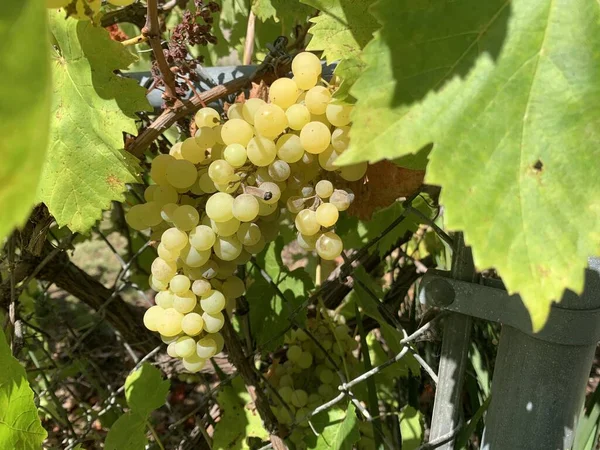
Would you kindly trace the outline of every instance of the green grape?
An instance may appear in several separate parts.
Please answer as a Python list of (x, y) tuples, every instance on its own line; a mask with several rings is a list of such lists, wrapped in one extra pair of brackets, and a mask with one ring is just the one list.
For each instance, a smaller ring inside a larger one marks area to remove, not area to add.
[(198, 224), (199, 220), (199, 214), (197, 210), (193, 207), (189, 205), (182, 205), (175, 210), (173, 214), (173, 222), (175, 226), (179, 229), (183, 231), (189, 231), (193, 229)]
[(212, 290), (202, 296), (200, 301), (200, 305), (202, 309), (206, 312), (210, 314), (216, 314), (220, 312), (225, 308), (226, 300), (224, 295), (220, 291), (216, 290)]
[(296, 73), (302, 69), (307, 69), (312, 71), (320, 75), (322, 70), (321, 62), (317, 56), (312, 53), (308, 52), (301, 52), (296, 55), (292, 61), (292, 72), (296, 77)]
[(265, 104), (258, 108), (254, 117), (254, 125), (256, 130), (259, 135), (269, 138), (274, 138), (281, 134), (288, 125), (287, 118), (283, 109), (275, 104)]
[(220, 121), (220, 116), (218, 112), (214, 109), (209, 107), (204, 107), (197, 111), (194, 117), (195, 124), (199, 128), (204, 127), (208, 127), (213, 128), (219, 125)]
[(151, 166), (150, 175), (156, 184), (163, 186), (168, 184), (167, 180), (166, 175), (167, 168), (170, 163), (176, 159), (170, 155), (164, 154), (160, 154), (152, 160)]
[(215, 314), (210, 314), (205, 311), (202, 315), (204, 322), (204, 328), (206, 332), (211, 333), (217, 333), (223, 326), (224, 322), (224, 318), (223, 313), (219, 312)]
[(350, 115), (353, 109), (353, 105), (348, 105), (329, 103), (326, 108), (325, 114), (328, 120), (333, 126), (340, 127), (347, 126), (350, 122)]
[(154, 191), (158, 188), (158, 185), (151, 185), (147, 187), (144, 192), (144, 198), (146, 202), (154, 201), (153, 200)]
[(167, 349), (167, 353), (170, 357), (174, 358), (178, 358), (178, 355), (176, 351), (176, 342), (172, 342), (168, 344)]
[(234, 199), (230, 194), (218, 192), (212, 195), (207, 201), (205, 209), (207, 216), (216, 222), (224, 222), (234, 218), (232, 210)]
[(331, 125), (327, 118), (325, 114), (319, 114), (321, 115), (315, 114), (311, 114), (311, 121), (314, 122), (318, 122), (323, 124), (324, 125), (329, 129), (331, 128)]
[(328, 260), (333, 260), (337, 258), (341, 253), (343, 249), (343, 244), (341, 239), (333, 232), (327, 232), (322, 234), (317, 241), (315, 247), (319, 256), (323, 259)]
[(215, 278), (210, 281), (211, 283), (211, 288), (214, 290), (221, 290), (222, 288), (222, 281), (218, 279)]
[(304, 209), (304, 204), (305, 200), (303, 197), (297, 196), (293, 196), (288, 198), (286, 202), (286, 206), (289, 211), (293, 214), (297, 214), (299, 212), (303, 209)]
[(228, 298), (236, 298), (240, 297), (244, 294), (245, 290), (245, 284), (243, 280), (236, 276), (230, 276), (223, 282), (222, 291), (224, 296)]
[(190, 232), (189, 237), (189, 242), (192, 247), (199, 251), (203, 251), (210, 250), (214, 244), (216, 237), (215, 233), (211, 227), (204, 225), (198, 225)]
[(315, 154), (319, 154), (326, 150), (330, 143), (331, 135), (329, 128), (321, 122), (312, 121), (303, 127), (300, 133), (300, 141), (302, 146), (308, 153)]
[(181, 159), (183, 160), (175, 160), (170, 163), (167, 168), (167, 180), (169, 184), (177, 189), (187, 189), (193, 185), (197, 178), (197, 171), (194, 165), (189, 161)]
[(196, 351), (199, 357), (207, 359), (210, 358), (216, 354), (217, 347), (216, 343), (211, 337), (205, 337), (197, 341), (196, 347)]
[(237, 269), (237, 265), (232, 261), (224, 261), (219, 259), (217, 262), (218, 264), (218, 268), (216, 277), (222, 280), (233, 274)]
[(316, 214), (313, 210), (305, 209), (298, 213), (295, 219), (295, 225), (297, 230), (301, 233), (306, 236), (311, 236), (315, 234), (320, 231), (320, 226), (316, 218)]
[(265, 248), (266, 244), (265, 240), (261, 235), (259, 240), (256, 244), (250, 245), (244, 245), (245, 250), (251, 254), (255, 255), (260, 253)]
[(175, 275), (170, 281), (169, 285), (169, 289), (175, 294), (181, 294), (188, 291), (190, 288), (191, 283), (189, 278), (184, 275)]
[(149, 308), (145, 313), (143, 319), (144, 326), (151, 331), (158, 331), (158, 326), (165, 310), (159, 306), (156, 305)]
[(161, 214), (161, 205), (154, 201), (150, 201), (142, 205), (143, 207), (142, 214), (144, 215), (144, 219), (146, 224), (151, 227), (155, 227), (159, 225), (163, 220)]
[(176, 274), (177, 270), (177, 266), (173, 262), (164, 260), (161, 258), (156, 258), (153, 262), (151, 266), (151, 272), (154, 277), (160, 281), (167, 282)]
[(326, 180), (320, 180), (315, 186), (315, 191), (318, 196), (323, 199), (329, 198), (332, 194), (334, 191), (333, 185), (330, 181)]
[(178, 199), (178, 195), (177, 191), (173, 187), (168, 185), (160, 186), (154, 191), (153, 201), (160, 205), (164, 205), (172, 203), (177, 203)]
[(194, 138), (197, 146), (203, 150), (213, 147), (217, 142), (217, 130), (210, 127), (202, 127), (197, 129)]
[(331, 94), (327, 88), (322, 86), (315, 86), (309, 90), (306, 94), (305, 101), (306, 106), (312, 114), (317, 115), (322, 115), (326, 113), (327, 106), (328, 106), (331, 99)]
[(339, 156), (331, 145), (326, 150), (318, 155), (319, 164), (324, 170), (332, 172), (340, 168), (335, 164), (338, 157)]
[(254, 223), (242, 223), (239, 228), (236, 234), (240, 242), (245, 246), (249, 246), (256, 245), (259, 241), (262, 234), (260, 229), (258, 225)]
[(269, 203), (269, 204), (262, 200), (259, 200), (259, 216), (265, 218), (269, 216), (278, 210), (278, 204), (276, 203)]
[(245, 264), (251, 260), (252, 256), (249, 252), (244, 249), (243, 249), (239, 256), (233, 261), (237, 266), (245, 265)]
[(299, 346), (293, 345), (288, 348), (288, 349), (286, 353), (287, 359), (295, 363), (297, 363), (302, 353), (302, 348)]
[(316, 209), (316, 219), (320, 226), (327, 228), (332, 227), (337, 221), (339, 217), (339, 211), (335, 206), (330, 203), (323, 203)]
[(217, 262), (211, 259), (204, 265), (200, 268), (202, 277), (208, 280), (213, 278), (216, 276), (218, 269), (219, 271), (219, 266)]
[(200, 371), (206, 364), (206, 359), (201, 358), (196, 354), (194, 354), (189, 357), (182, 360), (182, 364), (187, 371), (191, 373), (196, 373)]
[[(222, 236), (230, 236), (236, 233), (240, 225), (240, 221), (235, 217), (225, 222), (216, 222), (211, 219), (211, 226), (213, 230), (217, 235)], [(235, 215), (235, 199), (234, 204), (233, 210)]]
[(181, 151), (183, 143), (181, 142), (177, 142), (179, 143), (174, 144), (169, 151), (169, 155), (178, 160), (184, 159), (181, 153)]
[(257, 199), (253, 195), (247, 194), (241, 194), (234, 199), (232, 209), (234, 217), (238, 220), (244, 222), (249, 222), (253, 220), (258, 216), (259, 210), (259, 203)]
[(141, 231), (146, 229), (150, 227), (146, 224), (143, 204), (133, 205), (125, 215), (125, 219), (127, 223), (132, 229)]
[(215, 183), (220, 184), (229, 183), (227, 182), (231, 181), (235, 173), (234, 169), (226, 160), (220, 159), (212, 162), (209, 167), (208, 172), (209, 176)]
[(200, 297), (201, 297), (206, 294), (211, 290), (211, 286), (209, 282), (207, 280), (203, 279), (198, 279), (193, 282), (192, 287), (192, 292), (196, 295)]
[[(317, 72), (309, 70), (308, 68), (303, 68), (296, 71), (293, 78), (299, 88), (305, 90), (309, 90), (314, 87), (317, 83), (319, 78), (319, 74)], [(299, 97), (298, 102), (304, 102), (304, 97)]]
[(225, 261), (232, 261), (237, 258), (240, 254), (243, 247), (237, 236), (233, 235), (228, 237), (218, 236), (214, 245), (213, 250), (216, 256), (221, 259)]
[(168, 290), (164, 290), (157, 293), (155, 297), (155, 303), (162, 308), (165, 309), (173, 307), (174, 300), (174, 296), (172, 292)]
[(203, 329), (204, 322), (201, 315), (195, 312), (191, 312), (184, 315), (181, 323), (182, 329), (184, 333), (190, 336), (195, 336), (200, 334)]
[(282, 160), (276, 160), (268, 166), (268, 173), (273, 180), (277, 182), (282, 182), (288, 179), (291, 173), (290, 167), (288, 163)]
[(259, 167), (267, 166), (276, 159), (277, 149), (275, 143), (269, 138), (262, 136), (256, 136), (248, 142), (246, 149), (247, 151), (247, 156), (251, 163)]
[(193, 355), (196, 351), (196, 342), (192, 337), (188, 336), (181, 336), (176, 342), (175, 351), (178, 357), (183, 358), (189, 357)]
[(174, 294), (174, 299), (173, 308), (177, 311), (182, 314), (186, 314), (194, 310), (196, 306), (197, 302), (196, 296), (194, 294), (190, 289), (186, 291), (178, 294)]
[(332, 132), (331, 139), (332, 148), (333, 147), (337, 153), (341, 153), (348, 148), (350, 141), (349, 135), (350, 127), (343, 127), (337, 128)]
[(280, 187), (276, 183), (270, 182), (265, 182), (260, 184), (260, 189), (265, 192), (265, 194), (262, 199), (263, 202), (268, 205), (277, 204), (277, 203), (281, 196), (281, 191)]
[(155, 291), (163, 291), (167, 289), (168, 287), (168, 281), (162, 281), (156, 278), (152, 275), (150, 275), (149, 278), (149, 286)]
[(246, 147), (254, 135), (254, 131), (251, 125), (247, 121), (240, 119), (231, 119), (223, 125), (221, 132), (221, 137), (226, 146), (236, 143)]
[(243, 120), (243, 112), (242, 114), (243, 104), (241, 103), (235, 103), (231, 105), (230, 105), (228, 110), (227, 113), (228, 119), (232, 120), (233, 119), (239, 119)]
[(213, 339), (216, 344), (216, 354), (220, 353), (223, 350), (224, 346), (224, 339), (220, 333), (211, 333), (206, 335), (206, 337)]
[(357, 181), (363, 178), (367, 172), (368, 164), (367, 162), (346, 166), (341, 167), (340, 172), (340, 176), (344, 179), (348, 181)]
[(266, 104), (262, 99), (256, 98), (249, 98), (243, 105), (242, 112), (244, 120), (249, 124), (254, 125), (254, 120), (256, 113), (260, 107)]
[(179, 259), (185, 264), (190, 267), (195, 268), (203, 266), (209, 259), (211, 254), (210, 250), (199, 251), (195, 248), (188, 244), (181, 252)]
[(277, 141), (276, 147), (277, 153), (277, 157), (283, 161), (291, 164), (301, 160), (304, 153), (304, 149), (301, 144), (300, 137), (294, 134), (283, 134)]
[(299, 367), (303, 369), (307, 369), (311, 366), (313, 362), (313, 358), (311, 353), (306, 351), (303, 351), (298, 359), (297, 363)]
[(174, 263), (176, 262), (179, 257), (181, 251), (177, 250), (172, 250), (165, 247), (163, 243), (160, 243), (157, 248), (157, 252), (159, 257), (166, 261), (170, 261)]
[(161, 216), (163, 220), (172, 223), (173, 221), (173, 217), (175, 210), (180, 206), (176, 203), (168, 203), (164, 205), (163, 205), (161, 209)]
[(288, 126), (293, 130), (299, 131), (307, 124), (311, 121), (311, 113), (305, 105), (301, 104), (295, 104), (288, 107), (285, 113), (288, 121)]
[(204, 172), (203, 174), (199, 176), (198, 183), (199, 188), (205, 193), (211, 194), (217, 191), (215, 184), (212, 180), (208, 174), (208, 172)]
[(157, 324), (157, 331), (162, 335), (167, 337), (176, 336), (182, 332), (181, 323), (184, 315), (173, 308), (166, 308), (163, 312)]
[(354, 195), (348, 192), (341, 190), (336, 189), (331, 195), (329, 200), (330, 204), (333, 204), (340, 211), (344, 211), (348, 209), (352, 201), (353, 201)]
[(289, 107), (295, 103), (299, 95), (298, 87), (294, 81), (288, 78), (279, 78), (272, 83), (269, 89), (269, 98), (270, 102), (284, 109)]
[(299, 389), (295, 389), (297, 390), (294, 390), (291, 397), (291, 404), (298, 408), (302, 407), (306, 405), (308, 400), (308, 395), (305, 390)]
[(206, 157), (205, 153), (205, 149), (200, 147), (197, 143), (196, 138), (188, 138), (182, 142), (180, 148), (180, 152), (181, 158), (190, 162), (193, 164), (198, 164), (202, 162)]
[(247, 157), (247, 153), (245, 147), (240, 144), (234, 143), (226, 147), (223, 153), (223, 157), (232, 167), (237, 168), (242, 167), (246, 163)]

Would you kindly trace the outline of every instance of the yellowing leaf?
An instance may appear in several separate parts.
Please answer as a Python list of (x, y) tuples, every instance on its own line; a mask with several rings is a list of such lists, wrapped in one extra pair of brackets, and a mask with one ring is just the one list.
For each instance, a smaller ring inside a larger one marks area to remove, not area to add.
[(0, 244), (13, 227), (21, 225), (33, 206), (47, 147), (50, 109), (50, 68), (48, 58), (48, 47), (45, 6), (40, 0), (6, 0), (0, 9), (0, 60), (2, 64), (0, 79), (0, 152), (2, 159), (0, 166), (0, 208), (1, 212), (0, 227)]
[(111, 40), (106, 30), (96, 27), (89, 21), (80, 21), (70, 18), (65, 20), (63, 12), (49, 12), (50, 28), (57, 45), (52, 64), (54, 94), (49, 152), (44, 168), (39, 194), (60, 226), (66, 225), (73, 231), (86, 232), (100, 217), (103, 209), (107, 209), (113, 200), (122, 200), (126, 183), (136, 181), (136, 175), (139, 169), (137, 161), (123, 150), (123, 132), (136, 134), (134, 115), (135, 111), (148, 110), (144, 89), (133, 80), (117, 76), (112, 71), (125, 68), (135, 60), (132, 54), (120, 44)]

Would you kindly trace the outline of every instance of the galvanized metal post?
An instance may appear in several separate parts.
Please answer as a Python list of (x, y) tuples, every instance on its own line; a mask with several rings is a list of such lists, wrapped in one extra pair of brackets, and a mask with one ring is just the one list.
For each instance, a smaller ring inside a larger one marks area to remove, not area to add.
[[(564, 323), (566, 335), (572, 334), (577, 345), (573, 345), (568, 339), (561, 343), (541, 339), (510, 326), (503, 327), (492, 383), (492, 398), (485, 422), (485, 429), (481, 449), (486, 450), (566, 450), (572, 447), (577, 419), (581, 411), (584, 400), (585, 388), (597, 343), (598, 335), (580, 324), (576, 319), (568, 323)], [(597, 318), (597, 311), (600, 306), (600, 259), (590, 260), (590, 269), (586, 270), (586, 281), (584, 293), (580, 297), (568, 292), (555, 310), (587, 310)], [(582, 345), (582, 340), (587, 337), (587, 343)]]

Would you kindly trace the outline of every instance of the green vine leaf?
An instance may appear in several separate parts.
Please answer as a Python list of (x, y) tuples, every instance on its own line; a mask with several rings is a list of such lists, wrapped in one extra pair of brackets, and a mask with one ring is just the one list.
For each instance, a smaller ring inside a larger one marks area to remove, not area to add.
[(107, 435), (104, 446), (105, 450), (121, 450), (125, 449), (132, 450), (144, 450), (148, 442), (146, 435), (146, 419), (141, 415), (135, 412), (131, 411), (124, 414), (117, 419), (110, 429)]
[(288, 0), (252, 0), (252, 10), (259, 20), (264, 22), (271, 18), (272, 18), (277, 22), (282, 22), (287, 23), (287, 25), (301, 21), (306, 21), (309, 16), (314, 13), (314, 9), (308, 6), (303, 4), (297, 0), (292, 1)]
[(115, 75), (114, 70), (127, 68), (136, 58), (122, 45), (110, 39), (108, 32), (93, 25), (88, 21), (80, 21), (70, 18), (65, 20), (63, 12), (49, 12), (50, 28), (58, 49), (54, 55), (52, 64), (54, 93), (49, 153), (45, 164), (39, 192), (40, 199), (46, 204), (60, 226), (67, 225), (72, 231), (85, 232), (101, 217), (102, 210), (109, 208), (112, 200), (122, 201), (126, 183), (136, 181), (139, 167), (136, 159), (123, 150), (123, 132), (136, 134), (134, 115), (136, 111), (149, 110), (144, 88), (137, 85), (136, 81)]
[[(434, 140), (438, 126), (437, 120), (459, 87), (459, 83), (445, 84), (454, 77), (466, 74), (483, 50), (495, 56), (501, 45), (510, 9), (505, 0), (493, 0), (486, 2), (467, 0), (455, 2), (436, 0), (424, 5), (407, 0), (380, 0), (371, 10), (383, 26), (364, 50), (363, 55), (367, 68), (349, 91), (357, 100), (352, 117), (351, 147), (336, 161), (342, 165), (365, 161), (374, 162), (383, 159), (393, 159), (414, 154)], [(423, 97), (442, 88), (447, 94), (442, 102), (417, 104)], [(417, 158), (409, 167), (422, 170), (427, 164), (427, 158)]]
[(360, 439), (360, 435), (354, 406), (350, 403), (346, 409), (335, 407), (318, 414), (311, 419), (312, 424), (319, 435), (315, 437), (312, 433), (304, 439), (308, 447), (315, 450), (348, 450), (352, 449), (354, 444)]
[(402, 439), (402, 450), (415, 450), (420, 447), (423, 439), (423, 429), (422, 424), (423, 418), (421, 412), (412, 407), (408, 406), (401, 411), (399, 419), (400, 421), (400, 428)]
[(25, 370), (12, 355), (2, 328), (0, 328), (0, 371), (0, 448), (4, 449), (25, 450), (40, 449), (47, 434), (41, 424), (34, 401), (33, 392), (28, 383)]
[[(0, 136), (0, 153), (2, 160), (0, 167), (0, 208), (2, 215), (0, 222), (0, 243), (14, 226), (20, 226), (28, 215), (35, 201), (35, 195), (46, 153), (49, 126), (51, 94), (46, 15), (44, 3), (37, 0), (6, 1), (0, 11), (0, 59), (3, 63), (3, 77), (0, 86)], [(28, 30), (17, 37), (15, 30)]]

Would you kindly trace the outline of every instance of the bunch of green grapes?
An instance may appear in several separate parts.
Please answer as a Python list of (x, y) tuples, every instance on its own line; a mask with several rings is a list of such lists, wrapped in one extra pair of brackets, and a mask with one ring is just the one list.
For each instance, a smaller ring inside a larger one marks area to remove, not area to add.
[[(147, 314), (146, 327), (160, 333), (169, 345), (169, 354), (183, 358), (185, 367), (192, 371), (202, 366), (209, 352), (201, 350), (204, 337), (215, 340), (214, 350), (223, 347), (216, 334), (223, 324), (222, 310), (244, 291), (244, 283), (234, 275), (237, 266), (245, 264), (278, 236), (282, 206), (294, 214), (299, 244), (307, 250), (315, 250), (322, 259), (336, 259), (342, 252), (342, 240), (332, 231), (341, 211), (346, 211), (353, 199), (352, 192), (334, 188), (332, 181), (338, 176), (347, 180), (357, 180), (365, 175), (366, 164), (337, 168), (334, 160), (347, 148), (351, 106), (332, 104), (330, 88), (317, 84), (322, 68), (317, 57), (310, 53), (301, 53), (292, 61), (293, 78), (279, 78), (270, 87), (268, 103), (256, 97), (230, 107), (225, 122), (216, 110), (206, 107), (199, 110), (194, 119), (197, 130), (194, 136), (175, 144), (168, 154), (160, 154), (152, 160), (150, 174), (153, 182), (144, 193), (145, 203), (131, 207), (126, 215), (126, 222), (135, 230), (151, 230), (151, 239), (157, 242), (157, 257), (153, 263), (150, 286), (157, 291), (156, 304)], [(194, 342), (198, 347), (197, 353), (190, 353)]]
[[(46, 7), (52, 9), (64, 8), (73, 3), (75, 3), (75, 7), (71, 16), (79, 20), (88, 20), (100, 11), (102, 0), (46, 0)], [(108, 0), (109, 3), (115, 6), (126, 6), (133, 3), (136, 0)]]
[(330, 400), (339, 393), (337, 387), (341, 383), (332, 361), (342, 370), (346, 367), (353, 368), (360, 364), (352, 352), (357, 349), (358, 344), (349, 334), (349, 328), (344, 324), (335, 321), (314, 318), (308, 321), (307, 329), (316, 339), (328, 354), (329, 359), (325, 354), (303, 330), (292, 330), (285, 338), (287, 348), (283, 361), (276, 360), (268, 368), (267, 375), (270, 385), (278, 391), (279, 396), (274, 395), (271, 391), (267, 391), (275, 414), (280, 423), (287, 425), (297, 424), (290, 435), (290, 439), (297, 448), (306, 448), (305, 438), (313, 435), (306, 418), (314, 409)]

